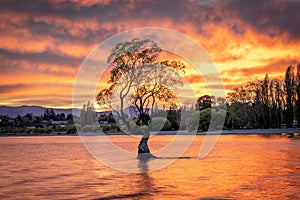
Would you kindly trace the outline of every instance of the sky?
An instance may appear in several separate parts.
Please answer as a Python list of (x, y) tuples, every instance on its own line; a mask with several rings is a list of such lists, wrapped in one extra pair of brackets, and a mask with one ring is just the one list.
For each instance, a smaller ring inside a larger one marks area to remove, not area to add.
[[(164, 0), (129, 0), (125, 1), (115, 0), (25, 0), (0, 0), (0, 105), (18, 106), (23, 105), (37, 105), (49, 107), (71, 107), (73, 88), (79, 68), (87, 55), (102, 41), (118, 33), (136, 28), (151, 27), (167, 28), (181, 32), (198, 42), (207, 52), (215, 64), (221, 76), (226, 92), (238, 85), (247, 83), (247, 81), (263, 78), (267, 72), (272, 77), (283, 75), (287, 66), (300, 64), (299, 58), (300, 46), (300, 0), (253, 0), (249, 1), (237, 0), (197, 0)], [(202, 80), (191, 73), (186, 76), (188, 81), (200, 88)]]

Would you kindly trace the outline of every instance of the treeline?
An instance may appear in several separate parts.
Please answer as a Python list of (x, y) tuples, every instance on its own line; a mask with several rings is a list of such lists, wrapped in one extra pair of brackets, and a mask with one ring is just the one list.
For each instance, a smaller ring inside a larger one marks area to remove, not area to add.
[[(280, 78), (269, 77), (267, 73), (264, 79), (260, 80), (250, 81), (246, 84), (233, 88), (228, 94), (226, 98), (204, 95), (195, 100), (195, 105), (187, 107), (183, 106), (171, 107), (167, 110), (160, 110), (154, 109), (153, 118), (149, 126), (150, 130), (154, 131), (161, 130), (166, 131), (179, 129), (193, 131), (205, 131), (218, 129), (225, 129), (229, 130), (233, 129), (280, 128), (285, 128), (300, 127), (300, 64), (297, 66), (291, 66), (287, 67), (285, 74)], [(112, 114), (107, 115), (101, 114), (97, 119), (92, 117), (96, 115), (91, 103), (89, 101), (81, 110), (80, 121), (77, 128), (82, 131), (93, 130), (97, 129), (91, 125), (98, 121), (102, 130), (107, 131), (120, 131), (120, 127), (116, 123)], [(212, 113), (215, 116), (214, 120), (211, 120)], [(147, 129), (142, 124), (141, 129)], [(135, 117), (132, 122), (136, 122)]]
[(224, 128), (230, 129), (249, 128), (279, 128), (283, 127), (291, 128), (296, 126), (300, 128), (300, 63), (297, 67), (291, 66), (287, 67), (284, 78), (270, 78), (267, 73), (263, 80), (250, 81), (248, 84), (234, 88), (228, 95), (227, 100), (227, 108), (226, 119)]
[(112, 131), (120, 131), (120, 130), (116, 123), (112, 114), (112, 113), (107, 114), (109, 115), (102, 114), (101, 113), (99, 117), (96, 112), (92, 102), (88, 101), (87, 103), (83, 104), (83, 106), (80, 113), (80, 117), (76, 120), (75, 121), (75, 126), (77, 131), (84, 132), (97, 132), (101, 131), (101, 130), (105, 132)]
[[(0, 133), (25, 133), (30, 134), (47, 133), (60, 132), (64, 133), (65, 132), (69, 133), (70, 128), (74, 126), (73, 115), (71, 114), (66, 115), (63, 113), (55, 113), (54, 109), (50, 108), (46, 108), (43, 115), (35, 116), (31, 113), (27, 113), (27, 114), (23, 116), (19, 115), (13, 118), (6, 115), (0, 115)], [(74, 134), (74, 127), (73, 132)]]
[[(223, 98), (206, 95), (199, 97), (196, 101), (195, 106), (190, 109), (186, 109), (182, 106), (179, 110), (168, 111), (167, 120), (171, 122), (171, 130), (177, 130), (181, 124), (180, 128), (192, 131), (198, 126), (197, 131), (207, 131), (211, 126), (212, 129), (225, 129), (229, 130), (234, 129), (278, 128), (285, 128), (300, 127), (300, 64), (297, 66), (288, 66), (284, 75), (281, 77), (274, 78), (266, 74), (264, 79), (260, 80), (250, 81), (246, 84), (233, 88), (228, 94), (226, 98)], [(215, 119), (211, 122), (211, 115), (214, 114)], [(224, 124), (222, 123), (224, 118), (225, 118)]]
[[(259, 128), (285, 128), (300, 127), (300, 64), (297, 66), (291, 66), (287, 67), (285, 74), (280, 78), (269, 77), (267, 73), (264, 79), (260, 80), (250, 81), (246, 84), (233, 88), (226, 98), (218, 98), (208, 95), (204, 95), (195, 100), (195, 105), (188, 108), (184, 106), (178, 107), (171, 107), (167, 110), (162, 110), (154, 109), (153, 118), (150, 124), (150, 130), (154, 131), (165, 130), (177, 130), (179, 129), (193, 131), (196, 127), (198, 131), (205, 131), (212, 127), (218, 129), (241, 129), (246, 128), (250, 129)], [(92, 103), (88, 102), (82, 106), (80, 117), (62, 114), (56, 114), (53, 109), (46, 109), (44, 115), (38, 116), (34, 116), (30, 113), (23, 116), (18, 115), (15, 119), (7, 116), (0, 116), (0, 133), (20, 133), (24, 132), (29, 133), (47, 133), (60, 131), (68, 133), (76, 133), (76, 131), (90, 132), (109, 131), (119, 131), (121, 130), (114, 117), (111, 113), (104, 112), (97, 115)], [(216, 118), (211, 122), (211, 117), (212, 113)], [(64, 124), (54, 123), (63, 120)], [(140, 128), (147, 130), (146, 126)], [(218, 122), (222, 122), (225, 117), (224, 124)], [(211, 127), (209, 123), (215, 123)], [(137, 121), (134, 117), (133, 122)]]

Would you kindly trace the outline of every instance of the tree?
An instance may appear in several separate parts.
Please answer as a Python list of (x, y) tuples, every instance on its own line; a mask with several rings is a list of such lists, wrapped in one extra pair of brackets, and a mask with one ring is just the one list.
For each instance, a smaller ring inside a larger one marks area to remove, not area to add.
[[(133, 39), (133, 40), (120, 43), (115, 46), (108, 57), (107, 62), (113, 66), (113, 68), (110, 73), (109, 87), (101, 90), (97, 96), (97, 101), (100, 106), (107, 106), (111, 108), (116, 116), (118, 121), (126, 126), (129, 132), (142, 132), (143, 136), (138, 147), (138, 158), (148, 158), (153, 157), (148, 147), (148, 140), (150, 135), (149, 126), (153, 113), (154, 106), (158, 103), (164, 104), (174, 104), (176, 101), (174, 90), (179, 86), (183, 85), (180, 74), (184, 72), (185, 65), (177, 61), (160, 61), (159, 56), (161, 50), (154, 41), (147, 39), (143, 40), (139, 39)], [(132, 119), (124, 112), (127, 106), (134, 106), (137, 113), (137, 119), (136, 124), (132, 123)], [(145, 125), (148, 126), (148, 131), (138, 128)]]
[[(286, 116), (286, 93), (284, 87), (284, 81), (280, 79), (276, 78), (269, 78), (267, 73), (263, 80), (250, 81), (248, 84), (234, 88), (228, 95), (227, 99), (229, 104), (228, 107), (227, 120), (226, 120), (228, 127), (232, 127), (233, 125), (239, 127), (258, 128), (267, 128), (271, 127), (273, 128), (277, 127), (280, 128), (282, 120), (282, 115)], [(294, 102), (293, 97), (291, 102)], [(233, 119), (235, 122), (235, 124), (233, 124)], [(233, 108), (236, 107), (237, 109)]]
[(80, 114), (80, 124), (82, 127), (86, 125), (92, 125), (96, 123), (97, 122), (97, 118), (95, 110), (93, 104), (89, 101), (88, 100), (87, 104), (84, 104)]
[[(187, 118), (186, 122), (187, 126), (187, 128), (190, 132), (195, 131), (208, 131), (210, 127), (211, 128), (210, 130), (216, 129), (218, 130), (222, 130), (223, 128), (223, 124), (219, 124), (218, 122), (225, 117), (226, 113), (226, 111), (222, 109), (219, 110), (215, 108), (206, 108), (206, 109), (199, 111), (194, 112), (191, 116), (192, 117)], [(215, 119), (216, 120), (211, 120), (212, 113), (214, 115)], [(198, 127), (197, 130), (193, 130), (197, 127)]]
[(200, 111), (195, 111), (197, 112), (194, 112), (191, 116), (186, 119), (187, 128), (189, 132), (196, 132), (201, 129), (199, 122), (200, 122)]
[(262, 98), (263, 114), (264, 128), (269, 128), (270, 124), (269, 111), (269, 80), (268, 75), (267, 73), (262, 84)]
[(66, 118), (64, 113), (60, 113), (59, 116), (59, 120), (65, 120)]
[(181, 114), (181, 110), (173, 109), (171, 109), (167, 111), (167, 117), (168, 121), (172, 124), (171, 125), (172, 130), (178, 130), (180, 126)]
[(52, 108), (46, 108), (44, 112), (44, 114), (43, 119), (46, 120), (52, 120), (50, 119), (55, 120), (56, 119), (56, 115), (54, 109)]
[(293, 108), (293, 104), (294, 86), (294, 82), (293, 67), (291, 66), (289, 66), (286, 71), (285, 77), (285, 81), (286, 99), (286, 107), (287, 105), (286, 112), (286, 125), (288, 128), (292, 128), (293, 126), (293, 114), (294, 116)]
[(284, 101), (283, 100), (283, 96), (282, 81), (277, 80), (276, 82), (275, 91), (275, 96), (277, 108), (276, 116), (278, 125), (277, 123), (277, 126), (279, 128), (281, 128), (282, 110), (282, 106)]
[(298, 64), (295, 76), (295, 84), (296, 100), (296, 115), (298, 123), (297, 126), (300, 127), (300, 64)]
[(163, 117), (155, 117), (151, 119), (150, 128), (151, 131), (155, 131), (166, 130), (170, 129), (171, 126), (171, 122), (167, 119)]
[(69, 122), (74, 123), (73, 116), (73, 114), (71, 113), (67, 115), (66, 120), (71, 121)]
[(208, 95), (203, 95), (205, 96), (202, 96), (198, 98), (195, 106), (196, 108), (196, 110), (201, 110), (199, 111), (209, 108), (213, 107), (212, 106), (213, 101), (211, 100), (215, 98)]

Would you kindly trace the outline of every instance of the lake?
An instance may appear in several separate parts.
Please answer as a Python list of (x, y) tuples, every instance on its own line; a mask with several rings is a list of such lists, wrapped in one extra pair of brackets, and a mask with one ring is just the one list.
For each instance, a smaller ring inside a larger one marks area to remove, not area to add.
[[(173, 163), (161, 169), (154, 171), (149, 170), (155, 162), (160, 162), (159, 159), (145, 162), (134, 161), (142, 173), (127, 173), (110, 168), (95, 159), (87, 150), (78, 136), (46, 136), (0, 137), (0, 199), (130, 199), (300, 199), (300, 140), (284, 138), (276, 135), (265, 137), (257, 135), (222, 135), (213, 149), (207, 156), (202, 159), (197, 158), (204, 136), (196, 136), (193, 143), (184, 154), (182, 159), (174, 159)], [(138, 139), (127, 136), (109, 136), (109, 140), (129, 151), (135, 152), (138, 144)], [(158, 135), (149, 139), (149, 146), (154, 152), (162, 147), (172, 140), (174, 136)], [(180, 136), (184, 140), (189, 136)]]

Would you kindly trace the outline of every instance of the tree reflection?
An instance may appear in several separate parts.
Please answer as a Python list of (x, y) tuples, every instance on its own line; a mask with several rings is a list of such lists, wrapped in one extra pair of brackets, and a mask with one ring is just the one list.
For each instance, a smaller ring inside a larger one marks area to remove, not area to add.
[(149, 162), (152, 162), (149, 160), (139, 160), (138, 165), (138, 166), (140, 169), (140, 173), (137, 175), (139, 175), (141, 179), (140, 178), (142, 192), (148, 196), (152, 196), (153, 193), (157, 192), (154, 186), (155, 186), (153, 178), (150, 176), (149, 169)]

